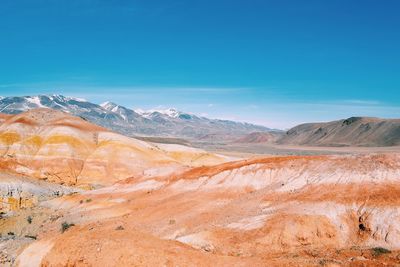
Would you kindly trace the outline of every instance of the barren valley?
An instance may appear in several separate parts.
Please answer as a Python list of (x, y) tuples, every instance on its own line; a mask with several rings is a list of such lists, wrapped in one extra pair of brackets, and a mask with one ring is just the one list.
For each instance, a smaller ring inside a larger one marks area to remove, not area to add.
[(397, 146), (377, 147), (333, 147), (280, 145), (255, 135), (249, 139), (212, 146), (203, 146), (206, 150), (177, 144), (172, 141), (156, 144), (162, 140), (129, 138), (60, 111), (41, 108), (14, 115), (3, 115), (0, 127), (1, 158), (0, 189), (1, 196), (0, 243), (0, 261), (3, 266), (394, 266), (400, 262), (400, 217), (399, 202), (400, 154)]

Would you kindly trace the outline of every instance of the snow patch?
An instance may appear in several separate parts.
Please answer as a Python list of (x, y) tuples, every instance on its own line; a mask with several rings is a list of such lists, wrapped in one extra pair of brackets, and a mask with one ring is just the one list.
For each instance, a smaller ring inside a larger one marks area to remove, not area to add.
[(121, 106), (109, 101), (100, 104), (101, 107), (107, 110), (118, 114), (125, 120), (127, 120), (127, 117), (124, 113), (124, 108)]
[(100, 104), (101, 108), (102, 106), (103, 108), (108, 110), (113, 107), (117, 106), (115, 103), (108, 101), (105, 102)]
[(176, 118), (179, 117), (180, 114), (182, 114), (181, 112), (174, 108), (171, 108), (163, 110), (161, 109), (153, 109), (147, 110), (137, 109), (133, 110), (140, 115), (144, 117), (148, 118), (152, 117), (158, 113), (165, 115), (172, 118)]
[(87, 102), (87, 100), (83, 98), (71, 97), (66, 97), (62, 95), (56, 94), (54, 94), (50, 96), (49, 97), (53, 102), (55, 98), (56, 99), (62, 102), (66, 102), (70, 100), (74, 100), (80, 102)]
[(30, 103), (36, 105), (38, 107), (45, 107), (45, 106), (41, 104), (40, 99), (38, 96), (34, 96), (32, 97), (27, 97), (26, 100)]

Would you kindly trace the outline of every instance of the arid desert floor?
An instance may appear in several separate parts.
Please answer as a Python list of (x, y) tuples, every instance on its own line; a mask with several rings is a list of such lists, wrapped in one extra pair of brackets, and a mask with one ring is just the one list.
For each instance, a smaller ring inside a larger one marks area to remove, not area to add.
[(61, 112), (40, 109), (5, 117), (0, 127), (1, 155), (0, 190), (2, 199), (0, 225), (0, 261), (2, 266), (395, 266), (400, 263), (400, 154), (397, 147), (383, 148), (353, 147), (305, 147), (253, 144), (203, 146), (198, 148), (173, 143), (165, 144), (144, 141), (123, 136)]

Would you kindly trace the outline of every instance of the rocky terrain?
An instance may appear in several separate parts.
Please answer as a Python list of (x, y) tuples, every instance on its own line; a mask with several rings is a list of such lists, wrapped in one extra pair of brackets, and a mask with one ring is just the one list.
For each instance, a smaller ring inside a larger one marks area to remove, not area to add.
[[(9, 266), (395, 266), (400, 263), (400, 214), (399, 205), (400, 153), (394, 149), (372, 153), (370, 149), (359, 153), (354, 149), (343, 154), (333, 151), (328, 155), (261, 156), (229, 157), (182, 145), (154, 143), (126, 137), (63, 112), (42, 108), (14, 115), (2, 115), (0, 125), (0, 192), (1, 196), (0, 239), (0, 265)], [(242, 141), (258, 144), (264, 141), (264, 135), (256, 134)]]
[(142, 110), (133, 110), (116, 104), (111, 102), (106, 102), (100, 105), (92, 103), (82, 99), (67, 97), (60, 95), (40, 95), (38, 96), (10, 97), (0, 98), (0, 112), (10, 114), (17, 114), (34, 109), (41, 108), (49, 108), (65, 112), (82, 118), (96, 124), (107, 128), (130, 137), (141, 136), (171, 137), (198, 138), (207, 139), (207, 136), (218, 137), (218, 140), (223, 139), (234, 139), (242, 135), (257, 131), (270, 131), (267, 127), (260, 126), (247, 123), (243, 123), (226, 120), (211, 119), (182, 112), (173, 109), (144, 111)]
[(231, 266), (393, 266), (400, 261), (399, 194), (400, 154), (377, 154), (350, 156), (299, 156), (259, 158), (232, 162), (214, 166), (196, 168), (172, 175), (127, 179), (105, 188), (55, 199), (42, 203), (42, 207), (63, 215), (47, 224), (38, 232), (38, 240), (25, 247), (17, 258), (17, 266)]
[(385, 119), (361, 117), (351, 117), (351, 118), (325, 123), (308, 123), (297, 126), (287, 131), (287, 133), (282, 138), (278, 140), (278, 144), (284, 144), (318, 146), (367, 146), (371, 147), (382, 146), (396, 146), (400, 145), (400, 119)]
[(0, 172), (0, 213), (6, 213), (12, 211), (18, 211), (25, 208), (30, 208), (36, 206), (40, 202), (52, 198), (58, 197), (75, 192), (80, 192), (77, 189), (43, 181), (40, 181), (27, 177), (7, 174), (7, 173)]
[(49, 210), (40, 207), (40, 203), (47, 200), (76, 193), (81, 192), (79, 189), (60, 185), (43, 181), (39, 181), (35, 179), (19, 175), (14, 175), (1, 170), (0, 173), (0, 266), (12, 266), (18, 253), (23, 247), (37, 239), (37, 233), (42, 225), (42, 223), (52, 216), (53, 212)]
[[(45, 108), (41, 108), (14, 115), (7, 115), (1, 114), (0, 131), (0, 266), (10, 266), (14, 264), (15, 259), (21, 248), (37, 239), (38, 234), (43, 231), (42, 227), (60, 217), (65, 216), (63, 212), (58, 213), (41, 205), (47, 200), (73, 194), (80, 194), (86, 190), (111, 185), (117, 181), (132, 177), (140, 178), (171, 174), (178, 171), (184, 171), (196, 166), (226, 162), (230, 158), (206, 152), (202, 150), (174, 144), (155, 144), (119, 135), (99, 126), (92, 124), (81, 118), (72, 116), (63, 112)], [(32, 266), (31, 261), (28, 265)]]

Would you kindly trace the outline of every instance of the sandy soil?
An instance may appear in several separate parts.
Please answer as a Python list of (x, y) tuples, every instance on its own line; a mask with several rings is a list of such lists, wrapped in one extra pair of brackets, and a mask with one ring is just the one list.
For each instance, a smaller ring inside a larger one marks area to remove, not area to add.
[[(21, 265), (29, 259), (28, 255), (44, 266), (62, 265), (93, 266), (298, 266), (394, 266), (400, 259), (400, 237), (398, 200), (400, 169), (400, 154), (384, 154), (366, 155), (265, 157), (233, 162), (215, 166), (195, 168), (180, 174), (142, 179), (132, 178), (101, 189), (48, 201), (42, 205), (64, 216), (47, 223), (38, 235), (38, 241), (27, 247), (17, 260)], [(59, 229), (64, 222), (76, 225), (63, 232)], [(44, 252), (33, 255), (34, 251)]]
[[(1, 265), (28, 266), (399, 266), (400, 262), (400, 158), (399, 147), (384, 148), (318, 147), (275, 146), (262, 144), (202, 144), (208, 149), (225, 153), (227, 157), (199, 149), (173, 144), (161, 144), (149, 143), (115, 134), (76, 118), (63, 114), (40, 110), (16, 116), (7, 117), (0, 128), (1, 158), (0, 169), (28, 174), (37, 179), (44, 179), (41, 175), (46, 174), (46, 182), (29, 183), (29, 192), (41, 194), (43, 187), (59, 183), (68, 184), (71, 177), (78, 177), (82, 184), (75, 182), (70, 185), (95, 184), (99, 187), (88, 187), (78, 192), (51, 199), (40, 199), (36, 206), (4, 214), (0, 220), (0, 261)], [(14, 183), (17, 193), (26, 179), (7, 179), (0, 175), (0, 183), (6, 195), (13, 194), (9, 186)]]
[(271, 144), (262, 144), (238, 144), (200, 145), (199, 146), (212, 152), (226, 155), (245, 158), (249, 157), (270, 155), (274, 156), (279, 155), (324, 155), (347, 154), (358, 154), (381, 153), (400, 153), (400, 146), (384, 147), (326, 147), (320, 146), (316, 147), (306, 146), (277, 145)]

